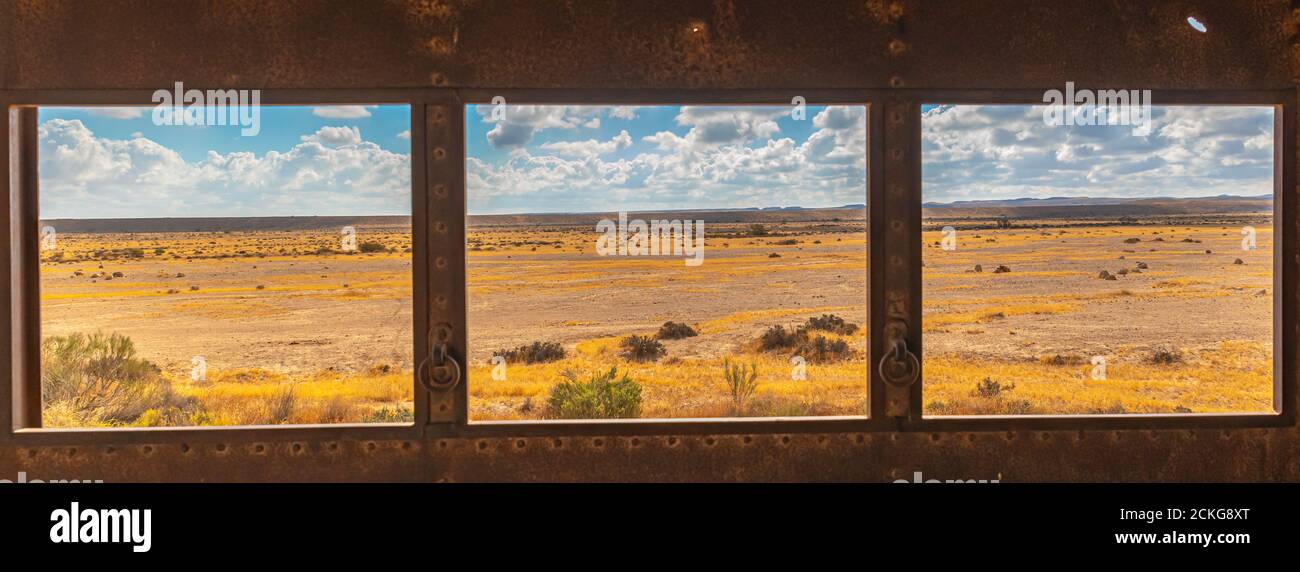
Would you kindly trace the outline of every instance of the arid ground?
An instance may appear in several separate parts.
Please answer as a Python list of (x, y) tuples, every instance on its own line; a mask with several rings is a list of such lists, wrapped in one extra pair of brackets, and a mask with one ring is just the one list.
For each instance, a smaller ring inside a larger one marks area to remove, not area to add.
[(79, 380), (63, 399), (51, 399), (48, 374), (45, 425), (176, 425), (410, 421), (412, 391), (412, 289), (409, 220), (400, 219), (355, 226), (357, 250), (345, 251), (338, 227), (284, 230), (174, 231), (175, 222), (142, 232), (80, 232), (76, 223), (53, 222), (57, 232), (54, 247), (41, 252), (42, 333), (48, 346), (52, 337), (117, 334), (129, 338), (135, 356), (152, 364), (170, 391), (152, 390), (124, 405), (114, 403), (113, 388), (102, 388), (103, 381)]
[[(867, 414), (867, 244), (862, 208), (795, 211), (706, 211), (673, 215), (707, 220), (704, 262), (691, 267), (682, 256), (603, 256), (596, 252), (595, 215), (471, 217), (469, 239), (470, 416), (473, 421), (599, 417), (667, 418)], [(306, 225), (179, 229), (165, 225), (124, 230), (64, 221), (55, 246), (42, 252), (41, 277), (47, 426), (195, 425), (410, 421), (413, 383), (409, 220), (358, 222), (356, 251), (341, 250), (338, 226)], [(1268, 205), (1253, 212), (1181, 212), (1138, 216), (1008, 217), (1006, 212), (926, 208), (924, 243), (924, 388), (927, 415), (1258, 412), (1272, 410), (1273, 236)], [(138, 386), (124, 393), (104, 371), (107, 357)], [(1244, 227), (1255, 229), (1255, 248), (1243, 249)]]
[[(1114, 220), (1109, 217), (1013, 220), (1014, 228), (998, 228), (994, 217), (936, 209), (926, 223), (924, 259), (925, 412), (930, 415), (1269, 412), (1273, 411), (1273, 242), (1271, 216), (1267, 213), (1188, 214)], [(1255, 248), (1242, 249), (1245, 227), (1254, 228)], [(955, 244), (944, 250), (944, 226), (955, 231)]]

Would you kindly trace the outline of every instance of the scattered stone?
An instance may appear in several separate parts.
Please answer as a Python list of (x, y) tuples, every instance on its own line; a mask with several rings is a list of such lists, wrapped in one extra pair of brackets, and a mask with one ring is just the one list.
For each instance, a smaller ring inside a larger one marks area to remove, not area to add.
[(1243, 265), (1244, 263), (1244, 261), (1242, 259), (1238, 258), (1236, 259), (1235, 259), (1233, 264), (1236, 265)]
[(977, 264), (974, 268), (974, 272), (978, 273), (982, 273), (983, 272), (982, 265)]
[(996, 274), (999, 273), (1008, 273), (1012, 271), (1008, 266), (1004, 265), (1000, 265), (995, 268), (996, 269), (992, 272)]
[(1143, 262), (1137, 262), (1136, 267), (1139, 269), (1147, 269), (1149, 268), (1147, 263)]

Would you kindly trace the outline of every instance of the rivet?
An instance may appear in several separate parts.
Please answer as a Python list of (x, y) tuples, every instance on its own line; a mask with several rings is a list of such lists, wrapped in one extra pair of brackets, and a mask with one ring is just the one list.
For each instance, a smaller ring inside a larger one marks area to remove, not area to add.
[(901, 40), (896, 38), (889, 43), (889, 49), (891, 53), (895, 54), (899, 54), (905, 51), (906, 47), (905, 43)]
[(440, 233), (446, 233), (448, 228), (447, 224), (442, 221), (438, 221), (435, 225), (436, 231)]
[(447, 261), (445, 257), (436, 257), (435, 264), (436, 268), (440, 270), (445, 269), (447, 265)]
[(893, 147), (890, 152), (891, 157), (895, 159), (901, 159), (903, 155), (902, 149), (898, 147)]
[(521, 440), (517, 440), (515, 444), (517, 449), (523, 449), (526, 447), (526, 443), (524, 440), (520, 439)]
[(435, 184), (433, 188), (434, 194), (439, 198), (445, 198), (447, 195), (447, 188), (445, 184)]
[(434, 151), (434, 158), (438, 160), (444, 159), (446, 155), (446, 150), (442, 147), (437, 147)]
[(889, 86), (896, 88), (901, 88), (903, 85), (903, 79), (899, 76), (892, 76), (889, 80)]
[(597, 438), (592, 440), (592, 445), (596, 447), (603, 447), (604, 445), (604, 440), (599, 438)]
[(716, 440), (714, 438), (710, 437), (705, 439), (705, 444), (708, 446), (713, 446), (716, 444)]

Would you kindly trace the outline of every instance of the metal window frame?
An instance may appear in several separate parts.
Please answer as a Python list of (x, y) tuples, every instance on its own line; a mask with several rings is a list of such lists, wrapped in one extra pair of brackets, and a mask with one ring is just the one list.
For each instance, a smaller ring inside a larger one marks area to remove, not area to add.
[[(37, 227), (39, 222), (36, 124), (38, 107), (153, 106), (152, 90), (39, 90), (35, 91), (0, 91), (0, 132), (7, 134), (0, 155), (7, 155), (9, 189), (0, 196), (6, 211), (0, 232), (7, 232), (12, 247), (0, 255), (0, 270), (13, 295), (0, 302), (0, 317), (7, 314), (13, 327), (0, 332), (0, 371), (9, 372), (0, 377), (0, 443), (19, 445), (102, 444), (123, 443), (263, 441), (342, 439), (400, 440), (421, 438), (431, 418), (429, 389), (411, 377), (414, 390), (413, 423), (354, 424), (310, 424), (275, 426), (120, 428), (41, 428), (40, 420), (39, 344), (40, 320)], [(261, 91), (261, 105), (328, 105), (373, 104), (406, 105), (410, 106), (411, 140), (413, 359), (419, 364), (428, 356), (431, 325), (442, 316), (428, 301), (447, 298), (446, 281), (433, 280), (430, 254), (437, 242), (428, 220), (435, 207), (430, 191), (426, 122), (440, 110), (444, 120), (451, 101), (444, 93), (422, 90), (366, 89), (324, 90), (275, 89)], [(206, 90), (209, 86), (189, 86)]]
[[(468, 382), (464, 379), (450, 390), (431, 391), (415, 380), (415, 423), (167, 428), (33, 429), (30, 416), (39, 414), (39, 378), (29, 374), (39, 330), (36, 254), (36, 212), (35, 114), (17, 110), (42, 106), (150, 105), (151, 90), (56, 90), (0, 91), (1, 153), (11, 192), (2, 194), (9, 216), (0, 217), (0, 233), (7, 233), (14, 247), (0, 253), (0, 269), (13, 294), (0, 302), (0, 317), (14, 325), (0, 334), (0, 370), (12, 373), (0, 378), (0, 443), (35, 445), (288, 440), (530, 436), (621, 436), (979, 431), (1282, 427), (1295, 425), (1297, 362), (1297, 280), (1300, 267), (1300, 212), (1286, 191), (1295, 189), (1295, 95), (1293, 90), (1153, 90), (1153, 104), (1275, 105), (1275, 214), (1275, 243), (1274, 340), (1275, 414), (1077, 415), (1033, 416), (923, 417), (921, 381), (901, 389), (885, 384), (873, 370), (885, 353), (884, 337), (902, 322), (904, 339), (924, 361), (921, 324), (921, 103), (1042, 103), (1042, 90), (818, 89), (719, 90), (671, 89), (284, 89), (262, 90), (265, 105), (404, 104), (411, 105), (415, 347), (416, 363), (427, 357), (431, 327), (447, 326), (452, 357), (466, 363), (466, 269), (465, 106), (504, 97), (509, 104), (685, 104), (786, 105), (797, 95), (811, 105), (849, 104), (867, 107), (867, 193), (869, 353), (868, 381), (869, 417), (626, 420), (608, 421), (468, 422)], [(887, 405), (901, 407), (905, 415), (887, 416)]]

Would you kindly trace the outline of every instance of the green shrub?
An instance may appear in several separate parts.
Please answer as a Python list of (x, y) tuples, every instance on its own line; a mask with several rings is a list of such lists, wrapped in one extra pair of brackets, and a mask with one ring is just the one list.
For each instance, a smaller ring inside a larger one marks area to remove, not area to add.
[(630, 361), (642, 362), (655, 361), (666, 354), (666, 348), (657, 340), (649, 336), (634, 335), (624, 338), (619, 345), (623, 350), (621, 355)]
[(745, 401), (753, 394), (757, 387), (757, 380), (758, 372), (756, 364), (751, 363), (747, 368), (744, 364), (733, 365), (729, 359), (724, 359), (724, 375), (732, 400), (733, 409), (737, 412), (743, 411)]
[(565, 372), (566, 379), (553, 387), (549, 396), (547, 413), (549, 417), (563, 419), (602, 419), (635, 418), (639, 416), (642, 402), (642, 387), (626, 374), (619, 378), (615, 367), (604, 373), (596, 374), (586, 381), (578, 381), (572, 372)]
[(693, 328), (686, 324), (669, 321), (664, 323), (656, 334), (656, 339), (663, 339), (672, 340), (698, 336), (698, 333)]
[(566, 352), (561, 344), (554, 342), (542, 342), (536, 341), (531, 344), (519, 346), (513, 349), (502, 349), (493, 354), (504, 357), (508, 363), (521, 363), (530, 364), (556, 361), (565, 358)]
[(131, 338), (117, 334), (87, 334), (75, 333), (65, 336), (50, 336), (42, 340), (40, 352), (41, 362), (41, 395), (43, 407), (64, 412), (63, 418), (69, 425), (132, 422), (149, 409), (163, 408), (175, 400), (169, 384), (161, 377), (159, 367), (137, 356)]

